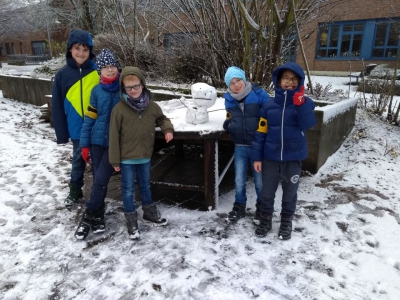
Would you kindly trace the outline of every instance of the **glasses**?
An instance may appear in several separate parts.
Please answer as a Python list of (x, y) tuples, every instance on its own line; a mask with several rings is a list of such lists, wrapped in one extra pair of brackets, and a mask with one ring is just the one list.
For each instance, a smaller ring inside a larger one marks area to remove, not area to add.
[(235, 79), (237, 80), (233, 79), (230, 83), (230, 86), (233, 86), (241, 82), (242, 81), (244, 80), (240, 79)]
[(109, 66), (105, 66), (101, 67), (101, 70), (111, 70), (112, 71), (117, 69), (117, 67), (116, 66), (108, 65)]
[(299, 81), (300, 80), (296, 77), (282, 77), (282, 80), (287, 83), (293, 82), (294, 83), (298, 83)]
[(140, 84), (136, 84), (138, 85), (128, 86), (124, 86), (124, 89), (127, 91), (131, 91), (132, 89), (134, 90), (138, 90), (140, 89), (142, 85)]

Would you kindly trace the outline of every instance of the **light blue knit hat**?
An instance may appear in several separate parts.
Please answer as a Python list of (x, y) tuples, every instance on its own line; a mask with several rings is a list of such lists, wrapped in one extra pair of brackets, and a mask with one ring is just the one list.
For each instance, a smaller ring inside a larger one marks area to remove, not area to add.
[(229, 87), (230, 83), (233, 78), (239, 78), (246, 82), (245, 72), (241, 69), (237, 67), (233, 66), (232, 66), (228, 68), (225, 75), (225, 82), (228, 87)]

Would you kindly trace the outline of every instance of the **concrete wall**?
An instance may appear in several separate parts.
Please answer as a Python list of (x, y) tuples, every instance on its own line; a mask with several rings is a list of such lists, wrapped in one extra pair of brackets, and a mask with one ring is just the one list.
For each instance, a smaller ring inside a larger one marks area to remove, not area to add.
[(307, 132), (308, 158), (303, 161), (303, 169), (315, 174), (331, 155), (337, 151), (352, 129), (354, 127), (357, 107), (357, 100), (355, 98), (332, 104), (322, 103), (317, 103), (317, 107), (314, 112), (317, 119), (317, 125)]

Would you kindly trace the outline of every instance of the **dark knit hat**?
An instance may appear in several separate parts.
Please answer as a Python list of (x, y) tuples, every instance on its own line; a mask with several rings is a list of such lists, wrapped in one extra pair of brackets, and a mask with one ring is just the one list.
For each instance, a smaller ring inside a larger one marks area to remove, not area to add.
[(109, 65), (116, 66), (120, 71), (120, 67), (119, 63), (111, 50), (107, 48), (103, 48), (100, 52), (96, 57), (96, 62), (98, 71), (100, 72), (102, 67)]

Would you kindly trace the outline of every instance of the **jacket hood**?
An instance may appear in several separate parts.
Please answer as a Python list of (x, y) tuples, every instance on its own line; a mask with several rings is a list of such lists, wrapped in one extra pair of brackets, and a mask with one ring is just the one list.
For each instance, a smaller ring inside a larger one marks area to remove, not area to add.
[(143, 86), (143, 90), (146, 90), (151, 94), (146, 85), (145, 78), (142, 73), (140, 69), (136, 67), (128, 66), (122, 69), (119, 81), (120, 85), (120, 93), (121, 98), (122, 100), (124, 91), (123, 84), (123, 79), (128, 75), (134, 75), (138, 77), (140, 79)]
[(296, 76), (300, 78), (299, 84), (297, 88), (294, 91), (300, 90), (300, 87), (304, 85), (305, 77), (304, 71), (303, 70), (298, 64), (291, 62), (287, 62), (282, 65), (274, 70), (272, 74), (272, 78), (275, 88), (275, 90), (281, 89), (279, 86), (278, 79), (280, 75), (285, 70), (289, 70), (296, 74)]
[(67, 61), (69, 58), (72, 59), (72, 56), (70, 50), (73, 45), (78, 43), (89, 46), (89, 52), (90, 50), (89, 59), (92, 60), (95, 56), (95, 54), (93, 48), (93, 43), (91, 35), (87, 31), (78, 29), (73, 29), (70, 33), (67, 43), (66, 55)]

